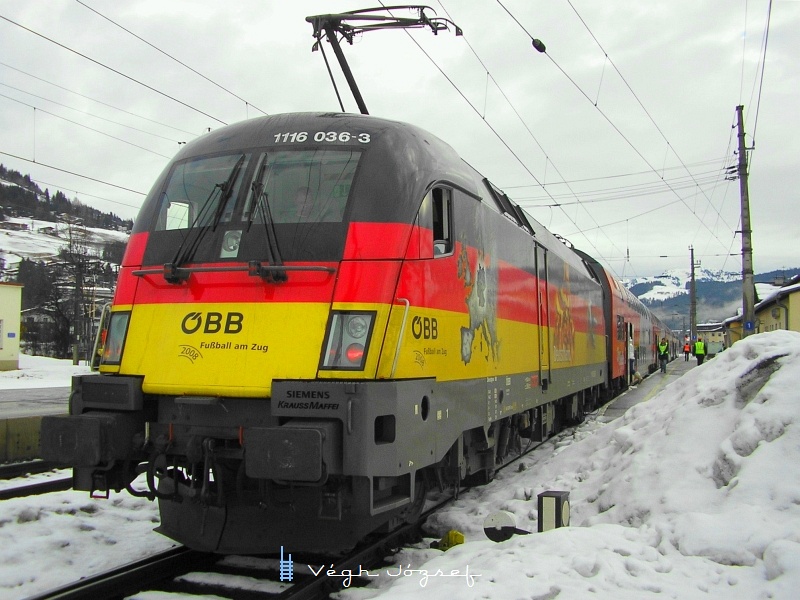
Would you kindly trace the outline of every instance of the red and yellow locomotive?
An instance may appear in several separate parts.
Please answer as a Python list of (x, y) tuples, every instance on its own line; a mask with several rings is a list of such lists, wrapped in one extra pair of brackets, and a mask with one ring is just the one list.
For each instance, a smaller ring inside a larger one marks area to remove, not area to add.
[[(563, 422), (577, 421), (616, 385), (615, 347), (607, 341), (618, 325), (607, 306), (603, 276), (432, 135), (408, 124), (349, 114), (310, 113), (269, 116), (222, 128), (186, 145), (156, 181), (139, 214), (123, 261), (98, 374), (74, 378), (69, 415), (44, 418), (42, 430), (43, 457), (74, 467), (74, 488), (94, 492), (126, 489), (160, 502), (161, 532), (193, 548), (224, 553), (276, 553), (282, 544), (296, 551), (330, 552), (353, 546), (367, 534), (416, 516), (430, 487), (456, 486), (466, 478), (491, 479), (494, 469), (530, 439), (543, 440)], [(132, 483), (144, 473), (147, 486)]]

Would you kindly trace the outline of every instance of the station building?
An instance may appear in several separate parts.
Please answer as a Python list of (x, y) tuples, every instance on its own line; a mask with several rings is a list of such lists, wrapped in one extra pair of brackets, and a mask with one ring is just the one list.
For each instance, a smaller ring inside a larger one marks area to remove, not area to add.
[(697, 337), (702, 338), (706, 345), (706, 352), (709, 357), (713, 356), (721, 352), (728, 347), (725, 336), (725, 329), (723, 323), (708, 323), (697, 325)]
[[(783, 329), (800, 332), (800, 276), (796, 276), (787, 282), (777, 290), (755, 305), (754, 333), (758, 333)], [(725, 338), (728, 346), (742, 338), (742, 315), (727, 319), (724, 323)]]
[(8, 282), (0, 282), (0, 371), (14, 370), (19, 369), (19, 356), (21, 325), (21, 301), (22, 285)]

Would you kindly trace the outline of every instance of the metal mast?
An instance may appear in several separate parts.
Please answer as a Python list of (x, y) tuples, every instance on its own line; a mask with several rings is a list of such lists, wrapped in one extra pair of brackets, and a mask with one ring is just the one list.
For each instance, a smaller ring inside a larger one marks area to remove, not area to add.
[(697, 336), (696, 319), (696, 292), (695, 267), (700, 265), (695, 264), (694, 255), (694, 251), (693, 246), (690, 246), (690, 271), (691, 275), (690, 282), (690, 338), (693, 342), (696, 341)]
[(742, 329), (742, 336), (745, 337), (754, 332), (754, 323), (755, 317), (754, 310), (755, 296), (752, 248), (748, 185), (747, 160), (743, 119), (743, 104), (736, 107), (737, 114), (738, 134), (738, 171), (740, 186), (741, 205), (742, 243), (743, 314)]

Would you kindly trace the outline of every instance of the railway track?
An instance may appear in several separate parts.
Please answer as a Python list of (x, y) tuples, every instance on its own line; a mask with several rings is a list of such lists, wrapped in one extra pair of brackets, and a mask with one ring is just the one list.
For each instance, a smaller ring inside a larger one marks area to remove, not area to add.
[(323, 598), (341, 589), (344, 580), (341, 575), (330, 577), (325, 572), (333, 565), (337, 574), (354, 572), (347, 585), (359, 586), (356, 573), (382, 566), (386, 553), (421, 537), (420, 526), (429, 515), (451, 499), (447, 499), (424, 513), (419, 521), (402, 527), (365, 545), (343, 558), (294, 557), (292, 581), (281, 581), (280, 560), (274, 558), (223, 556), (199, 552), (180, 547), (64, 586), (30, 598), (27, 600), (113, 600), (126, 597), (143, 591), (161, 591), (186, 595), (210, 595), (238, 600), (309, 600)]
[(123, 598), (155, 585), (177, 572), (185, 572), (211, 564), (218, 558), (212, 555), (196, 552), (183, 547), (179, 547), (98, 575), (85, 578), (62, 587), (30, 598), (27, 600), (91, 600)]
[(18, 463), (4, 464), (0, 465), (0, 480), (10, 479), (27, 475), (44, 473), (59, 467), (56, 464), (41, 460), (28, 461)]
[[(69, 490), (72, 486), (72, 476), (55, 476), (48, 479), (28, 483), (0, 490), (0, 500), (37, 495), (51, 492)], [(8, 480), (29, 475), (42, 474), (56, 469), (57, 465), (44, 461), (38, 460), (29, 462), (0, 465), (0, 480)]]
[[(281, 581), (281, 561), (277, 558), (218, 555), (198, 552), (181, 547), (79, 581), (33, 597), (28, 600), (109, 600), (127, 597), (146, 590), (180, 594), (187, 597), (194, 595), (213, 596), (238, 600), (308, 600), (324, 598), (341, 589), (346, 578), (349, 588), (368, 584), (368, 579), (360, 579), (357, 574), (386, 567), (385, 556), (393, 550), (422, 538), (421, 527), (427, 517), (451, 501), (453, 497), (446, 497), (425, 511), (416, 523), (406, 525), (363, 546), (343, 558), (293, 557), (292, 581)], [(497, 472), (508, 467), (550, 440), (529, 445), (524, 451), (498, 468)], [(67, 487), (59, 489), (68, 489), (71, 484), (71, 477), (53, 482)], [(584, 416), (590, 419), (601, 411), (601, 407)], [(459, 494), (469, 491), (469, 486), (459, 489)], [(353, 573), (352, 577), (345, 577), (345, 573)], [(566, 428), (561, 433), (569, 432), (572, 428)], [(332, 569), (334, 574), (328, 575), (328, 569)]]

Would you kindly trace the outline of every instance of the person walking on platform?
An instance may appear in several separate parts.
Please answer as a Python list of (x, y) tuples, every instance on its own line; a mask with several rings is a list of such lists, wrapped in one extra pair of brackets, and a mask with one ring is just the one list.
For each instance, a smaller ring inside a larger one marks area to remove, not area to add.
[(684, 344), (683, 349), (685, 357), (685, 361), (688, 362), (689, 360), (689, 356), (691, 351), (691, 347), (688, 340), (686, 340)]
[(693, 353), (697, 360), (697, 364), (699, 367), (703, 363), (706, 353), (706, 345), (703, 341), (702, 338), (698, 338), (696, 343), (694, 345)]
[(662, 337), (661, 341), (658, 345), (658, 356), (660, 364), (661, 373), (666, 373), (666, 369), (667, 363), (669, 359), (669, 345), (665, 337)]
[(628, 377), (630, 383), (635, 380), (636, 365), (635, 354), (635, 349), (632, 338), (629, 337), (628, 344), (628, 362), (629, 370)]

